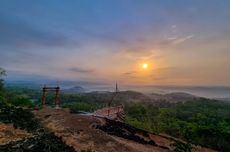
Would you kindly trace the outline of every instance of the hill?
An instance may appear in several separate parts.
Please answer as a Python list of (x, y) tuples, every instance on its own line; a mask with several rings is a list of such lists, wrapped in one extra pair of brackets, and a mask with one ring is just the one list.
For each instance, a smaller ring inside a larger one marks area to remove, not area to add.
[(68, 89), (63, 89), (62, 92), (65, 93), (73, 94), (78, 93), (83, 93), (87, 91), (82, 87), (80, 86), (76, 86)]
[(175, 93), (163, 94), (158, 94), (154, 93), (150, 94), (151, 99), (154, 101), (163, 101), (175, 103), (179, 102), (183, 102), (191, 100), (198, 99), (199, 97), (186, 93), (182, 92), (173, 92)]
[[(122, 91), (117, 94), (111, 105), (123, 104), (126, 116), (125, 119), (125, 123), (134, 127), (158, 134), (166, 134), (196, 145), (199, 145), (220, 151), (229, 151), (229, 138), (230, 106), (228, 102), (225, 102), (198, 97), (183, 93), (159, 94), (145, 94), (133, 91)], [(61, 94), (61, 99), (62, 107), (70, 108), (74, 112), (84, 111), (87, 112), (92, 112), (99, 108), (107, 106), (109, 101), (111, 101), (114, 95), (114, 92), (91, 92), (89, 93), (71, 94), (67, 93)], [(40, 102), (29, 103), (31, 98), (36, 99), (40, 99), (40, 90), (34, 90), (22, 89), (16, 88), (18, 89), (8, 90), (8, 94), (6, 98), (8, 103), (23, 107), (28, 106), (39, 105)], [(46, 98), (51, 107), (52, 96)], [(113, 133), (114, 129), (110, 130), (110, 129), (106, 127), (102, 130), (109, 130)], [(45, 120), (49, 120), (50, 116), (47, 113)], [(61, 122), (65, 121), (65, 118), (60, 118)], [(81, 122), (82, 118), (75, 120)], [(73, 118), (75, 114), (69, 116)], [(23, 120), (22, 122), (29, 122)], [(110, 127), (114, 128), (118, 127)]]
[(167, 102), (171, 103), (184, 102), (197, 99), (201, 98), (187, 93), (179, 92), (172, 93), (168, 94), (158, 94), (154, 93), (148, 94), (144, 94), (140, 92), (132, 91), (121, 91), (116, 94), (112, 92), (95, 92), (85, 93), (81, 94), (83, 95), (94, 98), (96, 101), (101, 102), (107, 102), (112, 100), (113, 98), (114, 103), (121, 104), (136, 103), (140, 102), (145, 103), (156, 103), (156, 104), (160, 102)]

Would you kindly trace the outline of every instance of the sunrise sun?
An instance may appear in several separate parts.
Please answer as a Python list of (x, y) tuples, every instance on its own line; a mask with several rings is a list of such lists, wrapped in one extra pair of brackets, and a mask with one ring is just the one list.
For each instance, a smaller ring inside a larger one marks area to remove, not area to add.
[(148, 64), (147, 63), (143, 63), (142, 66), (143, 69), (147, 69), (148, 68)]

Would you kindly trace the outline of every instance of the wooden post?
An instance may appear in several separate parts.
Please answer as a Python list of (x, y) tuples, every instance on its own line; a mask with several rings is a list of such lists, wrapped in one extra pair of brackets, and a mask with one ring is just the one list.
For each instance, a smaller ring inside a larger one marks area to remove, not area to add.
[(44, 86), (42, 90), (43, 92), (41, 101), (42, 107), (45, 107), (46, 103), (46, 99), (47, 93), (48, 91), (52, 91), (55, 92), (54, 103), (56, 108), (59, 108), (60, 104), (60, 87), (59, 86), (55, 87), (48, 87)]
[(59, 108), (60, 104), (60, 87), (56, 87), (55, 90), (55, 107), (58, 108)]
[(43, 88), (42, 102), (41, 104), (43, 105), (41, 106), (44, 107), (46, 103), (46, 95), (47, 93), (45, 85)]

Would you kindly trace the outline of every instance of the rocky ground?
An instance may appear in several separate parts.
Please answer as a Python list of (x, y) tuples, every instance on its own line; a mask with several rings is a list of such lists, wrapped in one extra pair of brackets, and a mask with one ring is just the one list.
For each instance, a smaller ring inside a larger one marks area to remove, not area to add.
[(33, 113), (31, 113), (31, 110), (13, 106), (6, 103), (0, 101), (0, 152), (74, 152), (74, 149), (63, 142), (62, 139), (56, 136), (46, 128), (40, 124), (39, 120), (35, 118)]
[(15, 127), (11, 124), (0, 123), (0, 145), (4, 145), (9, 143), (12, 142), (21, 141), (19, 140), (27, 139), (33, 137), (31, 136), (33, 135), (25, 130), (13, 128)]
[(89, 149), (92, 151), (100, 152), (104, 152), (106, 151), (111, 152), (115, 152), (119, 151), (124, 152), (159, 152), (170, 151), (165, 149), (164, 149), (150, 145), (141, 144), (133, 141), (110, 135), (103, 131), (95, 128), (96, 125), (105, 123), (103, 119), (92, 117), (94, 116), (75, 114), (70, 114), (67, 109), (63, 110), (57, 110), (49, 108), (46, 108), (35, 112), (36, 116), (41, 119), (43, 124), (52, 131), (55, 132), (55, 135), (62, 138), (64, 142), (68, 145), (73, 146), (76, 151), (81, 151)]
[[(91, 151), (102, 152), (106, 151), (111, 152), (115, 152), (119, 151), (124, 152), (162, 152), (171, 151), (175, 150), (175, 145), (178, 144), (175, 140), (170, 137), (152, 134), (152, 135), (148, 137), (144, 136), (142, 141), (141, 134), (132, 136), (126, 134), (130, 134), (130, 127), (126, 126), (125, 128), (121, 128), (117, 127), (117, 122), (112, 124), (116, 126), (111, 127), (105, 119), (92, 116), (92, 115), (75, 114), (71, 114), (68, 109), (60, 109), (44, 108), (34, 112), (37, 118), (41, 120), (42, 124), (45, 126), (58, 137), (60, 137), (64, 143), (72, 147), (77, 151)], [(213, 150), (196, 146), (192, 146), (192, 151), (201, 152), (212, 152)], [(141, 138), (142, 142), (139, 142)], [(183, 150), (183, 143), (182, 148)], [(177, 146), (180, 147), (181, 145)]]

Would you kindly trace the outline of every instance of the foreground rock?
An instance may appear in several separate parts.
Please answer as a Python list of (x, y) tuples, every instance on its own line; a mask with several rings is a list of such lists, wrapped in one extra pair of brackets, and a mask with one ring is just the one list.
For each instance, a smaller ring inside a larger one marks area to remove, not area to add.
[(24, 109), (19, 107), (16, 107), (0, 101), (0, 152), (74, 152), (75, 150), (71, 147), (65, 144), (62, 140), (62, 139), (54, 135), (54, 133), (50, 132), (40, 124), (40, 122), (35, 118), (33, 113), (28, 109)]
[[(45, 108), (34, 112), (37, 117), (38, 117), (47, 128), (57, 136), (62, 138), (63, 141), (68, 145), (74, 148), (75, 150), (80, 152), (86, 150), (90, 151), (103, 152), (105, 151), (110, 152), (115, 152), (119, 151), (124, 152), (163, 152), (172, 151), (176, 148), (172, 147), (177, 143), (169, 137), (168, 138), (161, 136), (152, 134), (148, 136), (149, 140), (144, 135), (127, 135), (130, 134), (129, 126), (126, 126), (126, 128), (119, 128), (116, 123), (108, 124), (107, 120), (103, 118), (98, 118), (91, 115), (76, 114), (72, 114), (66, 109), (57, 109)], [(197, 151), (212, 152), (212, 150), (200, 147), (193, 146), (192, 151)], [(118, 125), (122, 127), (121, 123)], [(126, 131), (123, 130), (126, 129)]]
[(12, 124), (8, 124), (2, 123), (0, 121), (0, 145), (4, 145), (10, 143), (10, 142), (14, 142), (18, 141), (32, 137), (32, 134), (27, 132), (26, 130), (19, 129), (15, 129)]
[(93, 117), (93, 116), (84, 115), (76, 114), (70, 114), (68, 110), (57, 110), (49, 108), (45, 108), (35, 112), (35, 115), (42, 120), (43, 124), (48, 128), (55, 133), (56, 136), (61, 137), (66, 144), (70, 146), (73, 146), (76, 151), (89, 150), (99, 152), (115, 152), (119, 151), (124, 152), (159, 152), (170, 151), (155, 146), (142, 144), (132, 141), (118, 137), (110, 135), (105, 132), (98, 129), (94, 129), (95, 126), (101, 124), (105, 123), (103, 119)]

